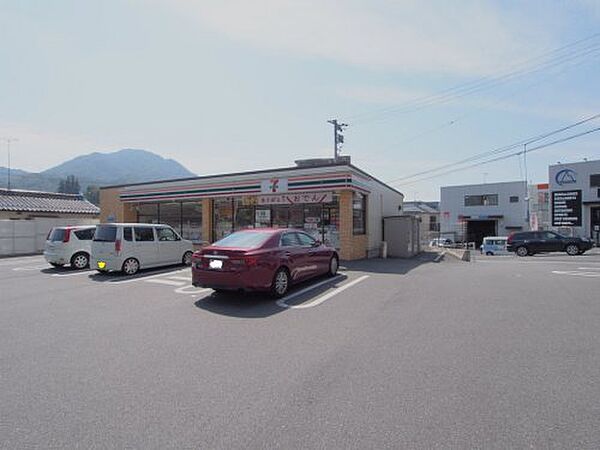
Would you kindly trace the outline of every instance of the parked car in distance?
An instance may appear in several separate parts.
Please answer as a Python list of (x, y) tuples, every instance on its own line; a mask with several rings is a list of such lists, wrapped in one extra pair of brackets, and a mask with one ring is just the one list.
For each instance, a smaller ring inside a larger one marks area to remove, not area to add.
[(447, 238), (435, 238), (429, 242), (429, 247), (448, 247), (454, 245), (453, 241), (451, 239)]
[(91, 255), (91, 266), (100, 272), (121, 271), (128, 275), (133, 275), (141, 269), (178, 264), (190, 264), (193, 252), (193, 242), (181, 238), (178, 233), (169, 226), (160, 224), (118, 223), (110, 223), (97, 225), (92, 245)]
[(557, 252), (565, 252), (572, 256), (582, 254), (586, 251), (592, 248), (593, 244), (591, 240), (586, 238), (572, 237), (563, 236), (557, 233), (550, 231), (531, 231), (529, 232), (517, 232), (510, 235), (507, 242), (507, 251), (513, 252), (522, 257), (538, 253)]
[(95, 226), (68, 226), (66, 227), (56, 227), (52, 228), (47, 237), (43, 254), (47, 262), (55, 267), (61, 267), (69, 263), (71, 268), (80, 270), (89, 266), (92, 239), (94, 235)]
[(496, 255), (504, 255), (509, 254), (507, 247), (507, 237), (491, 236), (493, 237), (485, 237), (481, 246), (480, 247), (481, 253), (489, 256)]
[(328, 274), (333, 277), (337, 272), (339, 265), (339, 258), (335, 249), (327, 246), (302, 231), (293, 229), (253, 229), (236, 232), (195, 253), (192, 261), (192, 285), (199, 287), (211, 288), (217, 291), (231, 290), (250, 291), (270, 291), (275, 297), (284, 297), (292, 284), (320, 275)]

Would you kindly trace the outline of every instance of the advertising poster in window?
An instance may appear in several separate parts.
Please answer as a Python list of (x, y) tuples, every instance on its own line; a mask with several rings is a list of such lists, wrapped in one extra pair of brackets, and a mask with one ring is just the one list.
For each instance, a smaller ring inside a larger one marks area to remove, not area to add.
[(552, 192), (552, 226), (559, 227), (577, 227), (582, 226), (582, 190), (573, 190), (571, 191), (558, 191)]

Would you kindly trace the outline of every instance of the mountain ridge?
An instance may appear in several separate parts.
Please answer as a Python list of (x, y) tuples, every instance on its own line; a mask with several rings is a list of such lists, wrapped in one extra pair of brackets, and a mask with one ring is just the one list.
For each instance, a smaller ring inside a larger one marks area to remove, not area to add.
[[(156, 181), (166, 179), (184, 178), (197, 176), (174, 159), (165, 158), (155, 153), (141, 149), (122, 149), (117, 151), (108, 153), (94, 152), (76, 157), (54, 166), (40, 172), (30, 172), (19, 169), (11, 169), (11, 187), (17, 189), (24, 189), (48, 191), (53, 192), (57, 191), (60, 180), (65, 178), (69, 175), (74, 175), (80, 183), (81, 190), (85, 192), (87, 186), (99, 186)], [(7, 167), (0, 167), (0, 186), (7, 187)]]

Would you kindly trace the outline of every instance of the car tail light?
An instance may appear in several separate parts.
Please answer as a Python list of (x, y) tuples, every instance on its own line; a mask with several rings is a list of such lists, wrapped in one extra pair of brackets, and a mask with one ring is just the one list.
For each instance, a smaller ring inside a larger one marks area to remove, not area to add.
[(508, 237), (507, 242), (507, 244), (511, 244), (513, 240), (514, 234), (515, 233), (511, 233)]
[(245, 264), (248, 268), (249, 267), (257, 266), (258, 264), (259, 257), (257, 256), (247, 256), (244, 258)]
[(120, 252), (122, 247), (121, 245), (121, 241), (122, 240), (118, 239), (116, 240), (115, 241), (115, 252), (118, 253)]
[(63, 243), (68, 243), (70, 241), (71, 229), (66, 227), (63, 239)]

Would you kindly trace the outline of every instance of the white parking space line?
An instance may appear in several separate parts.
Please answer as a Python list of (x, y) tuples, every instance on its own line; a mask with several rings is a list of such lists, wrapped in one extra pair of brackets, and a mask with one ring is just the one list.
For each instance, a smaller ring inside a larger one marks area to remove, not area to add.
[[(145, 276), (139, 276), (135, 278), (127, 279), (120, 281), (112, 281), (106, 284), (114, 285), (118, 285), (130, 283), (142, 282), (157, 278), (168, 277), (172, 275), (179, 274), (186, 272), (189, 273), (190, 269), (189, 268), (185, 269), (176, 270), (171, 272), (160, 273), (155, 275)], [(191, 275), (190, 278), (191, 280)]]
[(600, 272), (591, 272), (571, 271), (552, 271), (553, 274), (564, 275), (576, 276), (585, 277), (600, 277)]
[(578, 270), (600, 270), (600, 266), (596, 267), (578, 267)]
[(58, 274), (52, 274), (53, 277), (60, 277), (58, 278), (65, 277), (79, 276), (86, 275), (91, 275), (89, 274), (93, 272), (92, 270), (89, 270), (85, 271), (81, 271), (70, 273), (62, 274), (56, 273)]
[(281, 299), (276, 302), (278, 306), (291, 309), (304, 309), (314, 307), (319, 305), (341, 292), (369, 278), (369, 275), (364, 275), (343, 285), (333, 289), (329, 292), (308, 303), (297, 305), (290, 305), (286, 303), (288, 301), (325, 284), (339, 278), (338, 277), (318, 283), (294, 293)]
[(176, 276), (169, 276), (168, 279), (172, 280), (176, 280), (183, 281), (191, 283), (191, 275), (190, 277)]
[(146, 282), (151, 283), (161, 284), (173, 286), (183, 286), (186, 284), (185, 283), (181, 281), (177, 281), (163, 278), (155, 278), (153, 279), (145, 280)]
[(175, 289), (175, 293), (180, 294), (185, 294), (195, 296), (202, 293), (214, 292), (213, 289), (207, 288), (197, 288), (193, 286), (190, 284), (191, 285), (184, 286), (177, 289)]

